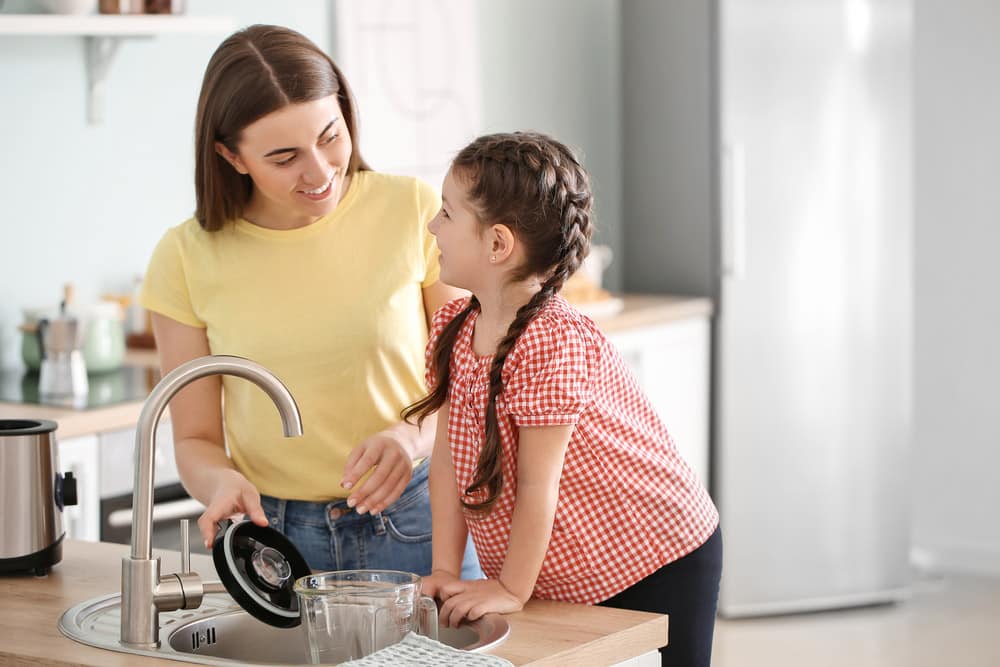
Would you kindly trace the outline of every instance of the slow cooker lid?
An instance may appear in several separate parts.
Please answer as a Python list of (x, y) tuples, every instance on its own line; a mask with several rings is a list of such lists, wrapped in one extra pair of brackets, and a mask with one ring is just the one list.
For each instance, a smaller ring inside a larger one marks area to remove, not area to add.
[(53, 432), (57, 429), (57, 422), (48, 420), (7, 419), (0, 419), (0, 436), (13, 436), (43, 434)]

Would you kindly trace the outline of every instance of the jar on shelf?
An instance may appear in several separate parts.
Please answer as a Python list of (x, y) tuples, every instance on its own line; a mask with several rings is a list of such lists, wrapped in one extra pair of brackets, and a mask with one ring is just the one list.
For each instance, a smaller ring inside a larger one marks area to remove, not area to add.
[(99, 12), (102, 14), (140, 14), (144, 13), (144, 0), (99, 0)]
[(144, 4), (145, 12), (149, 14), (180, 14), (184, 13), (186, 0), (144, 0)]

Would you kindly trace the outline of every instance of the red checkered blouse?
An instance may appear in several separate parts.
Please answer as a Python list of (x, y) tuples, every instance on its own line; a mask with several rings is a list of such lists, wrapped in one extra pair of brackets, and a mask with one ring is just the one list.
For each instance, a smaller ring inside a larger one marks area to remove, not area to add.
[[(526, 328), (506, 360), (502, 374), (504, 389), (496, 402), (503, 452), (503, 489), (489, 516), (466, 513), (466, 520), (483, 570), (489, 578), (498, 578), (507, 552), (517, 488), (518, 427), (575, 424), (565, 456), (552, 534), (533, 593), (534, 597), (590, 604), (606, 600), (702, 545), (718, 526), (718, 512), (703, 485), (680, 456), (668, 432), (619, 355), (594, 323), (557, 295)], [(448, 433), (460, 497), (481, 502), (482, 497), (464, 497), (464, 491), (472, 482), (484, 436), (491, 356), (476, 356), (471, 344), (478, 311), (470, 313), (458, 334), (451, 353)], [(434, 345), (444, 326), (468, 305), (468, 298), (451, 301), (435, 313), (427, 352), (428, 368)], [(428, 369), (428, 386), (434, 387), (433, 373)]]

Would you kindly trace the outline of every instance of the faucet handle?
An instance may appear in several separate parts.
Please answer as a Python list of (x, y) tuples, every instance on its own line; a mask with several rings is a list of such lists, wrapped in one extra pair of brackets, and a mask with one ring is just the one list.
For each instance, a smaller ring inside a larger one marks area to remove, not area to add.
[(181, 574), (191, 573), (190, 562), (190, 544), (189, 519), (180, 519), (180, 544), (181, 566)]

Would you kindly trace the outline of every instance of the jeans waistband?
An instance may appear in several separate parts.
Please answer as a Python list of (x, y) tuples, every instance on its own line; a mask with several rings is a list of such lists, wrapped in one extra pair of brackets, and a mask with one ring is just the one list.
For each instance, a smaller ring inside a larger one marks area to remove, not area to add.
[[(342, 510), (335, 523), (344, 524), (365, 521), (370, 521), (374, 518), (379, 521), (382, 513), (359, 515), (348, 506), (346, 498), (328, 501), (308, 501), (278, 498), (261, 494), (261, 500), (266, 513), (276, 515), (282, 525), (286, 522), (324, 526), (328, 523), (332, 509)], [(425, 489), (429, 476), (429, 459), (425, 459), (413, 469), (411, 479), (398, 499), (383, 511), (389, 514), (395, 511), (400, 511), (418, 500)]]

